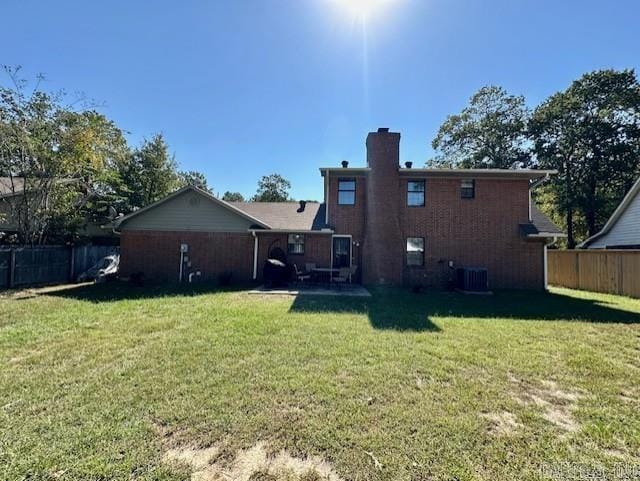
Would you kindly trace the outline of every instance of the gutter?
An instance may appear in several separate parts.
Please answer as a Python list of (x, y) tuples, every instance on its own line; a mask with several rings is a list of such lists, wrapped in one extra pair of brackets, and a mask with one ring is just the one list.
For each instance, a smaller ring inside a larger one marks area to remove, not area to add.
[(553, 173), (557, 173), (553, 171), (547, 171), (543, 177), (533, 181), (529, 186), (529, 190), (531, 190), (540, 185), (544, 183), (550, 179), (550, 174)]
[(285, 229), (248, 229), (248, 233), (249, 232), (255, 235), (257, 233), (296, 233), (301, 234), (320, 235), (324, 234), (325, 235), (333, 234), (336, 232), (332, 229), (315, 230)]
[(524, 236), (527, 238), (553, 238), (555, 243), (556, 238), (562, 238), (567, 237), (567, 234), (561, 233), (550, 233), (540, 232), (536, 234), (531, 234)]
[(257, 276), (258, 254), (258, 238), (255, 231), (252, 231), (252, 235), (254, 239), (254, 249), (253, 270), (253, 280), (257, 280)]

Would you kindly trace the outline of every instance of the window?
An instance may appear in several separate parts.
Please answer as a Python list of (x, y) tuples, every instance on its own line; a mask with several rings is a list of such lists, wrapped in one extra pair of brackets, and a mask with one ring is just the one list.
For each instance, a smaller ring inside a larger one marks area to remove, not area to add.
[(305, 244), (304, 239), (304, 235), (300, 234), (288, 234), (288, 254), (304, 254), (304, 246)]
[(351, 179), (340, 179), (338, 187), (338, 205), (355, 205), (355, 194), (356, 184), (355, 180)]
[(406, 251), (407, 258), (407, 266), (424, 266), (424, 237), (407, 237), (407, 253)]
[(408, 181), (407, 198), (407, 206), (425, 206), (425, 181), (423, 180), (421, 181)]
[(462, 180), (461, 185), (461, 198), (466, 199), (473, 199), (475, 196), (475, 181), (470, 179), (466, 180)]

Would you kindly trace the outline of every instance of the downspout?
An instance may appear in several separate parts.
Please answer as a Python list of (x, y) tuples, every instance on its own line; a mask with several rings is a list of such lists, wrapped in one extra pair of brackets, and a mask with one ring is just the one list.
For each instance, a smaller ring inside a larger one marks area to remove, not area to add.
[(182, 283), (183, 279), (183, 273), (184, 257), (184, 253), (181, 248), (180, 251), (180, 257), (179, 276), (179, 283)]
[(257, 276), (258, 254), (258, 239), (257, 235), (255, 231), (251, 231), (254, 238), (254, 249), (253, 270), (253, 280), (257, 280)]
[[(551, 242), (545, 242), (543, 249), (543, 264), (544, 290), (547, 291), (548, 289), (548, 254), (547, 250), (549, 246), (551, 246), (556, 243), (558, 237), (554, 236)], [(531, 193), (534, 188), (546, 182), (550, 178), (549, 174), (545, 174), (545, 176), (532, 182), (529, 187), (528, 193), (529, 205), (529, 221), (532, 222), (532, 206)]]
[(329, 179), (330, 171), (328, 170), (326, 171), (325, 180), (325, 225), (329, 226), (329, 197), (330, 199), (329, 191), (330, 183)]
[(529, 214), (528, 214), (530, 223), (532, 220), (532, 204), (531, 193), (533, 189), (539, 185), (543, 184), (545, 182), (550, 178), (549, 174), (545, 174), (545, 176), (530, 183), (528, 192)]
[(558, 237), (554, 236), (551, 242), (545, 242), (543, 249), (544, 274), (544, 290), (548, 290), (548, 254), (547, 250), (549, 246), (551, 246), (556, 243)]

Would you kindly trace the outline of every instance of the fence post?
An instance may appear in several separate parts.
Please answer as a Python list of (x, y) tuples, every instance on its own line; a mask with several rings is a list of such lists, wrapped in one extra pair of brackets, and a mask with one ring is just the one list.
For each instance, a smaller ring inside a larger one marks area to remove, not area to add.
[(16, 256), (15, 249), (11, 247), (10, 252), (9, 273), (9, 288), (13, 288), (15, 284), (15, 274)]

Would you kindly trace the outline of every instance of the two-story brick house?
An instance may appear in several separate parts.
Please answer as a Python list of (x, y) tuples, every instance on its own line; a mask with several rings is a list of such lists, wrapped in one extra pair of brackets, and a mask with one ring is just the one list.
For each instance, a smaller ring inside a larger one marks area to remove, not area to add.
[(381, 129), (367, 136), (367, 167), (329, 167), (320, 169), (324, 184), (324, 203), (279, 203), (225, 202), (193, 187), (187, 187), (154, 204), (121, 219), (117, 225), (121, 235), (121, 268), (124, 275), (141, 272), (147, 277), (168, 280), (185, 279), (185, 272), (200, 271), (203, 278), (213, 278), (229, 270), (237, 280), (261, 280), (263, 264), (275, 246), (287, 252), (289, 262), (302, 267), (309, 263), (329, 267), (357, 266), (356, 279), (366, 284), (444, 286), (451, 275), (451, 267), (482, 267), (488, 269), (490, 286), (496, 288), (543, 288), (545, 284), (545, 247), (550, 239), (564, 235), (531, 204), (530, 190), (553, 172), (536, 170), (442, 169), (417, 169), (400, 166), (400, 134)]

